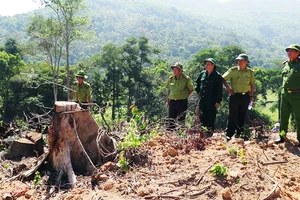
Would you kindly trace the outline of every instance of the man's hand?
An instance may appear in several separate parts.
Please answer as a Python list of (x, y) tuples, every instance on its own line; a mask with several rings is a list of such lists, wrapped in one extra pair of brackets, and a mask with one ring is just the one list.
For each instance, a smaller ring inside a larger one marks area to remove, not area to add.
[(220, 103), (216, 103), (215, 106), (217, 110), (220, 106)]
[(252, 100), (252, 107), (254, 107), (254, 101), (252, 96), (250, 96), (250, 103)]
[(169, 109), (169, 98), (168, 97), (166, 101), (166, 105)]

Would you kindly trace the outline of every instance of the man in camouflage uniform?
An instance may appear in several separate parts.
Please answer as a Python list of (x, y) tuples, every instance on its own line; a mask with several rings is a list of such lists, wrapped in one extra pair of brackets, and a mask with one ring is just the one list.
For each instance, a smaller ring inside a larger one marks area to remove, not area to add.
[[(299, 59), (300, 52), (300, 48), (298, 44), (293, 44), (286, 48), (286, 51), (289, 59), (283, 62), (283, 68), (282, 75), (283, 79), (281, 95), (280, 115), (279, 138), (274, 143), (284, 143), (288, 129), (289, 118), (292, 111), (295, 117), (297, 130), (297, 138), (300, 143), (300, 57)], [(300, 147), (300, 144), (297, 145)]]
[(75, 75), (77, 79), (77, 83), (75, 83), (72, 89), (73, 89), (72, 95), (72, 99), (81, 105), (81, 107), (85, 109), (89, 108), (89, 106), (85, 105), (82, 104), (87, 103), (91, 103), (91, 85), (83, 80), (87, 78), (83, 70), (79, 70), (77, 74)]
[[(240, 137), (240, 136), (243, 131), (245, 121), (248, 108), (249, 102), (253, 100), (252, 98), (254, 93), (254, 74), (253, 70), (248, 67), (249, 60), (247, 54), (240, 54), (236, 59), (238, 62), (238, 66), (233, 67), (223, 74), (224, 81), (223, 82), (227, 90), (230, 95), (229, 104), (229, 111), (228, 122), (226, 132), (226, 138), (228, 142), (235, 133), (235, 129), (237, 132), (236, 137)], [(228, 79), (230, 81), (231, 87), (227, 84)]]
[(169, 121), (167, 129), (171, 131), (175, 129), (176, 125), (175, 124), (177, 118), (179, 123), (182, 126), (186, 125), (185, 124), (186, 110), (187, 110), (188, 102), (188, 97), (192, 94), (193, 90), (193, 85), (191, 79), (186, 75), (182, 73), (183, 71), (183, 65), (178, 62), (171, 66), (173, 70), (173, 75), (167, 80), (166, 87), (168, 90), (167, 98), (168, 114)]

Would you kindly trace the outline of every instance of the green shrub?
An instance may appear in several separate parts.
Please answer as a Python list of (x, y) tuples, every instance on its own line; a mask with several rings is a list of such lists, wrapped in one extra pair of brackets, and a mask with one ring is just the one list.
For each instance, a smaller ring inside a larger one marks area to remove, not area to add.
[(123, 151), (121, 152), (120, 153), (119, 160), (117, 164), (117, 165), (120, 169), (124, 171), (128, 171), (129, 169), (127, 161), (124, 154), (126, 153)]
[(231, 146), (228, 150), (228, 151), (230, 155), (230, 156), (235, 157), (237, 156), (238, 151), (236, 147), (235, 146)]
[(35, 174), (34, 181), (33, 179), (34, 187), (35, 188), (40, 184), (41, 178), (39, 171), (36, 171)]
[(229, 172), (228, 168), (227, 168), (220, 163), (218, 163), (213, 167), (211, 168), (210, 172), (211, 174), (220, 178), (222, 178), (226, 176), (227, 176), (228, 172)]

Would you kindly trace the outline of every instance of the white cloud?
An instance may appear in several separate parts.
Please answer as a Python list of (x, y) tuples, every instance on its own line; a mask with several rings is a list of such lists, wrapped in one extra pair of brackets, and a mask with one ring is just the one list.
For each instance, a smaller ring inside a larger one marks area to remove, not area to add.
[(34, 2), (34, 0), (3, 0), (1, 1), (0, 10), (0, 15), (3, 16), (12, 16), (16, 14), (20, 14), (28, 12), (39, 8), (40, 6), (39, 4)]

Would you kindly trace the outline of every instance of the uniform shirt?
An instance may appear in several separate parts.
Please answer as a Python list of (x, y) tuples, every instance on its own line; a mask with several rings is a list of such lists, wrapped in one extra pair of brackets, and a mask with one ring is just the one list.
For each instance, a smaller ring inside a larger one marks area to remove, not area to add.
[(300, 60), (299, 58), (294, 61), (295, 62), (286, 61), (283, 63), (284, 65), (282, 73), (283, 81), (283, 88), (293, 90), (300, 89)]
[(231, 87), (235, 93), (238, 93), (251, 92), (251, 85), (254, 85), (254, 81), (255, 81), (254, 77), (254, 73), (253, 70), (247, 67), (246, 68), (245, 70), (241, 70), (239, 66), (238, 66), (230, 68), (227, 72), (224, 73), (222, 77), (227, 81), (230, 80)]
[(196, 89), (197, 94), (200, 94), (199, 104), (209, 104), (214, 106), (215, 104), (216, 103), (220, 103), (222, 100), (222, 92), (223, 90), (222, 77), (215, 69), (209, 76), (206, 70), (203, 70), (199, 75), (196, 81), (196, 86), (195, 91)]
[(170, 77), (167, 81), (166, 88), (169, 89), (170, 92), (169, 97), (170, 100), (180, 100), (187, 99), (189, 96), (190, 91), (193, 91), (193, 85), (191, 80), (187, 75), (181, 74), (177, 79), (174, 75)]
[(73, 86), (73, 90), (77, 92), (74, 92), (74, 96), (73, 97), (75, 101), (84, 102), (88, 102), (88, 97), (92, 96), (91, 95), (91, 88), (90, 84), (84, 81), (82, 85), (80, 85), (77, 83)]

